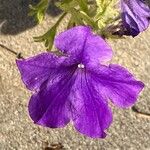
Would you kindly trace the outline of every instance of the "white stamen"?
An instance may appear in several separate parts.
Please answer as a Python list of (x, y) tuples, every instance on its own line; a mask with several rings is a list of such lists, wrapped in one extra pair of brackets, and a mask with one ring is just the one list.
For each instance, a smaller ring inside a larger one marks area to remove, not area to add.
[(82, 68), (82, 70), (85, 66), (82, 64), (78, 64), (78, 68)]

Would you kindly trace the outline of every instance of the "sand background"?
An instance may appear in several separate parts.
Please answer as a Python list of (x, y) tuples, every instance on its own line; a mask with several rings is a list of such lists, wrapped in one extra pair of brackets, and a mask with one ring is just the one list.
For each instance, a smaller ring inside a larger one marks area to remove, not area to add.
[[(107, 138), (103, 140), (99, 139), (94, 139), (88, 138), (76, 132), (71, 123), (66, 127), (62, 129), (49, 129), (34, 125), (28, 115), (27, 105), (31, 94), (25, 87), (22, 82), (15, 63), (16, 56), (5, 49), (0, 47), (0, 150), (43, 150), (47, 147), (51, 148), (51, 144), (60, 143), (68, 150), (150, 150), (150, 118), (142, 117), (138, 115), (130, 109), (124, 110), (112, 106), (114, 119), (113, 123), (109, 129)], [(37, 36), (45, 32), (57, 19), (60, 13), (55, 7), (51, 4), (46, 15), (46, 20), (38, 26), (32, 18), (27, 16), (28, 8), (28, 4), (32, 1), (24, 0), (0, 0), (0, 43), (17, 52), (21, 52), (24, 57), (32, 56), (41, 52), (45, 49), (42, 43), (35, 43), (32, 37)], [(145, 88), (139, 97), (136, 106), (139, 110), (150, 114), (150, 29), (133, 39), (132, 38), (109, 41), (114, 51), (114, 57), (112, 61), (113, 63), (117, 63), (126, 67), (140, 80), (142, 80), (145, 84)], [(65, 22), (59, 27), (63, 30)]]

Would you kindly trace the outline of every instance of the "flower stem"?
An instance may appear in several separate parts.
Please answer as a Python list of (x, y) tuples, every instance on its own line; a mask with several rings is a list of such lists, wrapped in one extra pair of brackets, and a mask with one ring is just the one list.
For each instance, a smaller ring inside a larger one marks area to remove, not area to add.
[(19, 59), (23, 59), (22, 54), (21, 56), (21, 52), (18, 53), (11, 49), (2, 44), (0, 44), (0, 47), (4, 48), (4, 49), (13, 54), (16, 55), (17, 58)]
[(138, 107), (137, 109), (134, 105), (132, 108), (132, 111), (136, 113), (137, 115), (141, 117), (148, 118), (150, 119), (150, 113), (143, 112), (138, 110)]

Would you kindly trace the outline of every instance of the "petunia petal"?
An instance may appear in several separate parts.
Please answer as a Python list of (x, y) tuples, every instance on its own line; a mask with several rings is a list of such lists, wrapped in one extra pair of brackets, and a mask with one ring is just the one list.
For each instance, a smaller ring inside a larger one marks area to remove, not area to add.
[(73, 28), (72, 28), (64, 32), (63, 32), (56, 37), (54, 42), (56, 47), (61, 51), (62, 51), (62, 52), (75, 57), (76, 59), (77, 57), (79, 62), (80, 60), (81, 54), (84, 49), (84, 47), (87, 37), (90, 33), (91, 29), (89, 27), (85, 26), (78, 26)]
[(135, 36), (139, 34), (141, 32), (148, 28), (148, 27), (150, 23), (150, 8), (147, 3), (143, 0), (123, 0), (121, 1), (122, 15), (123, 23), (127, 31), (125, 34)]
[(106, 136), (105, 129), (107, 129), (110, 125), (112, 121), (112, 115), (107, 103), (100, 93), (100, 91), (97, 91), (96, 88), (97, 83), (93, 80), (91, 80), (90, 75), (91, 74), (86, 73), (84, 69), (82, 70), (79, 69), (75, 74), (76, 78), (75, 82), (73, 86), (70, 94), (69, 97), (71, 104), (72, 117), (74, 124), (75, 128), (81, 133), (93, 138), (103, 138)]
[(59, 57), (54, 54), (50, 53), (43, 53), (36, 56), (29, 58), (30, 59), (17, 60), (17, 65), (21, 74), (22, 79), (25, 84), (26, 85), (28, 89), (33, 90), (38, 90), (42, 84), (43, 83), (51, 76), (53, 76), (53, 73), (55, 73), (56, 69), (63, 65), (68, 66), (72, 65), (74, 63), (73, 60), (74, 59), (68, 59), (65, 57)]
[(31, 98), (29, 104), (29, 113), (33, 121), (38, 124), (44, 126), (54, 128), (58, 127), (62, 127), (66, 125), (70, 120), (70, 104), (67, 98), (70, 92), (72, 84), (73, 84), (74, 80), (74, 78), (72, 78), (72, 76), (76, 68), (74, 67), (60, 67), (56, 69), (52, 76), (49, 76), (48, 80), (44, 83), (42, 85), (39, 92), (34, 94)]
[(99, 36), (91, 34), (91, 35), (88, 36), (86, 41), (83, 53), (83, 57), (82, 58), (83, 64), (90, 65), (95, 65), (95, 67), (101, 63), (101, 64), (105, 63), (110, 60), (112, 59), (112, 50), (111, 48), (104, 39)]
[(99, 36), (94, 35), (91, 31), (89, 27), (85, 26), (77, 26), (62, 33), (56, 37), (55, 42), (56, 47), (61, 51), (77, 59), (79, 63), (88, 64), (95, 64), (104, 63), (112, 59), (112, 50), (106, 42), (106, 41)]
[(101, 66), (98, 68), (90, 68), (90, 71), (93, 72), (93, 79), (100, 84), (96, 86), (100, 86), (102, 93), (112, 100), (113, 103), (118, 106), (125, 108), (134, 105), (137, 99), (139, 94), (143, 88), (144, 86), (144, 85), (141, 81), (137, 81), (131, 73), (130, 73), (124, 68), (118, 65), (109, 65), (108, 67), (106, 66)]

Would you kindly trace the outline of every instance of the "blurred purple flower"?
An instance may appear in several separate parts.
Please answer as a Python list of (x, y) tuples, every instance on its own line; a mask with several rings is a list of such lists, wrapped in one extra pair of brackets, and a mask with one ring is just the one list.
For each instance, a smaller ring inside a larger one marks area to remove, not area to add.
[(120, 66), (113, 64), (107, 66), (103, 64), (112, 59), (112, 50), (100, 36), (93, 35), (89, 27), (82, 26), (78, 26), (64, 32), (57, 36), (55, 40), (55, 45), (63, 54), (63, 56), (58, 56), (52, 53), (43, 53), (31, 58), (24, 60), (17, 60), (17, 64), (21, 74), (23, 81), (29, 90), (35, 91), (30, 100), (29, 105), (29, 114), (35, 123), (44, 126), (52, 128), (63, 127), (72, 120), (76, 129), (83, 134), (93, 138), (104, 138), (106, 135), (105, 131), (110, 125), (112, 121), (112, 114), (110, 109), (108, 106), (108, 99), (111, 99), (114, 104), (120, 107), (125, 108), (133, 105), (136, 101), (139, 93), (144, 86), (142, 82), (136, 80), (127, 70)]
[(137, 35), (141, 32), (147, 29), (150, 23), (150, 8), (146, 2), (146, 0), (121, 0), (121, 4), (122, 14), (123, 25), (125, 28), (125, 35), (132, 35), (133, 37)]

